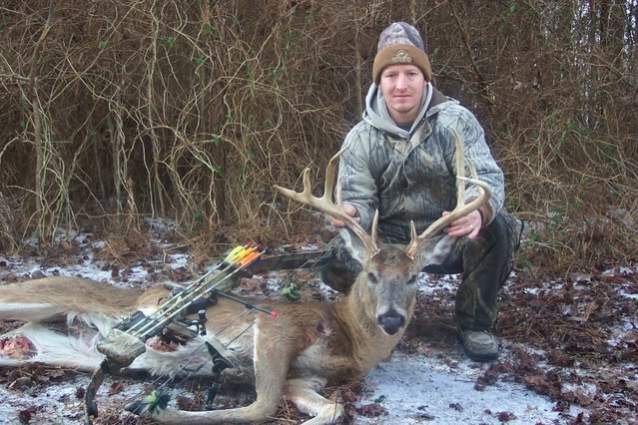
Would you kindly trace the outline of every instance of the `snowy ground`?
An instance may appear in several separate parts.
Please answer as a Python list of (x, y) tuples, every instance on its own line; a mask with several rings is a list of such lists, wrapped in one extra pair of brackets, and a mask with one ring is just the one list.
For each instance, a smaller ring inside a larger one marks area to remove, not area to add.
[[(499, 424), (506, 423), (516, 425), (539, 424), (568, 424), (570, 420), (554, 409), (555, 403), (548, 398), (527, 390), (523, 385), (512, 382), (502, 382), (476, 389), (476, 381), (484, 372), (489, 364), (473, 362), (464, 355), (459, 344), (447, 350), (427, 346), (427, 341), (421, 353), (404, 354), (398, 350), (390, 359), (371, 372), (365, 380), (362, 399), (357, 403), (360, 407), (374, 402), (383, 407), (384, 415), (377, 417), (358, 417), (356, 424), (387, 424), (397, 425), (426, 424), (447, 425), (470, 424)], [(419, 282), (421, 293), (429, 297), (435, 297), (442, 292), (453, 291), (457, 282), (457, 276), (450, 276), (432, 281), (424, 274)], [(508, 341), (502, 341), (502, 357), (508, 357)], [(571, 408), (570, 415), (575, 416), (580, 410)]]
[[(474, 424), (579, 424), (573, 420), (584, 408), (570, 406), (567, 410), (556, 409), (556, 402), (529, 390), (521, 383), (499, 380), (491, 385), (477, 385), (477, 379), (485, 373), (489, 365), (472, 362), (465, 357), (457, 343), (442, 345), (419, 340), (419, 350), (399, 350), (387, 361), (371, 372), (362, 384), (358, 400), (353, 402), (353, 422), (357, 424), (435, 424), (439, 425)], [(185, 253), (172, 249), (170, 245), (159, 240), (153, 241), (161, 250), (143, 261), (134, 261), (124, 268), (114, 269), (108, 261), (96, 254), (105, 249), (105, 242), (92, 240), (90, 235), (79, 235), (74, 243), (81, 248), (72, 252), (77, 261), (67, 261), (65, 265), (40, 259), (0, 258), (0, 284), (32, 277), (59, 275), (81, 276), (97, 280), (114, 282), (119, 285), (149, 285), (151, 280), (157, 280), (157, 275), (170, 276), (188, 267), (190, 257)], [(57, 373), (27, 370), (20, 374), (3, 373), (4, 380), (0, 380), (0, 424), (82, 424), (81, 394), (89, 379), (87, 375), (61, 371)], [(101, 412), (106, 412), (99, 423), (133, 423), (131, 417), (118, 412), (123, 403), (144, 392), (145, 383), (131, 380), (117, 380), (109, 378), (102, 386), (97, 398)], [(420, 295), (435, 299), (454, 290), (457, 281), (455, 276), (434, 280), (424, 273), (420, 283)], [(271, 275), (266, 277), (269, 290), (274, 293), (282, 286), (286, 286), (286, 275)], [(315, 279), (309, 283), (327, 298), (333, 298), (334, 294)], [(174, 395), (196, 397), (197, 392), (179, 386)], [(513, 344), (503, 340), (503, 358), (510, 356)], [(637, 379), (636, 371), (633, 367), (627, 379)], [(292, 423), (287, 418), (272, 423)], [(630, 418), (622, 424), (634, 424)]]
[[(442, 357), (410, 356), (396, 352), (390, 360), (371, 372), (363, 383), (362, 398), (355, 406), (359, 407), (374, 404), (382, 407), (380, 416), (373, 417), (357, 416), (353, 422), (357, 424), (377, 424), (400, 425), (423, 424), (449, 425), (468, 424), (501, 424), (505, 422), (517, 425), (538, 424), (565, 424), (570, 423), (553, 410), (554, 403), (514, 383), (498, 383), (481, 391), (474, 389), (476, 379), (480, 373), (481, 367), (477, 364), (463, 359), (450, 367)], [(17, 413), (34, 409), (31, 424), (82, 424), (82, 400), (77, 398), (77, 390), (88, 385), (89, 377), (85, 374), (79, 374), (48, 385), (44, 392), (29, 393), (28, 389), (0, 387), (0, 424), (20, 424)], [(126, 383), (124, 391), (109, 396), (115, 383), (108, 379), (100, 389), (97, 398), (100, 412), (109, 412), (143, 393), (145, 384), (128, 380), (118, 381)], [(174, 394), (185, 395), (185, 389), (177, 389)]]
[(499, 383), (479, 391), (474, 388), (480, 366), (465, 360), (451, 367), (439, 358), (430, 358), (426, 356), (408, 356), (397, 352), (390, 361), (381, 365), (369, 375), (365, 381), (365, 395), (362, 404), (378, 401), (388, 413), (380, 418), (359, 418), (356, 423), (367, 424), (431, 424), (446, 425), (469, 424), (499, 424), (506, 422), (510, 424), (567, 423), (553, 408), (555, 403), (544, 397), (527, 390), (519, 384), (509, 383)]

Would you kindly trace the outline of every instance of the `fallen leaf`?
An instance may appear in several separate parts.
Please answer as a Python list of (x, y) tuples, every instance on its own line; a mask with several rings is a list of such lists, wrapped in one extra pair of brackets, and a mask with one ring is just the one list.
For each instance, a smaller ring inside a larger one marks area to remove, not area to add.
[(123, 384), (119, 382), (115, 382), (113, 383), (112, 383), (109, 389), (108, 394), (110, 396), (117, 394), (123, 391), (124, 389), (124, 384)]
[(463, 408), (460, 403), (458, 403), (454, 402), (456, 403), (451, 403), (450, 402), (449, 407), (459, 412), (463, 412), (464, 409)]
[(387, 413), (386, 409), (378, 403), (372, 403), (360, 407), (356, 409), (357, 413), (363, 416), (370, 417), (376, 417), (388, 414)]
[(517, 418), (513, 413), (509, 412), (500, 412), (496, 414), (497, 418), (500, 422), (508, 422)]

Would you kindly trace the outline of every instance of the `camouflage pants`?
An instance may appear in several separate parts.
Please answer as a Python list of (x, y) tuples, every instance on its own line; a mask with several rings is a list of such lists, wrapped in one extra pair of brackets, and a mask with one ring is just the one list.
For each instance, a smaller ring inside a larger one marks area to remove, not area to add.
[[(497, 297), (512, 269), (514, 252), (518, 249), (523, 224), (508, 213), (504, 212), (497, 215), (492, 222), (481, 230), (478, 237), (473, 240), (466, 238), (459, 238), (449, 255), (442, 264), (425, 267), (424, 272), (439, 274), (453, 274), (462, 273), (462, 279), (455, 298), (455, 313), (457, 324), (461, 329), (476, 330), (488, 330), (492, 328), (497, 316)], [(321, 269), (321, 276), (324, 282), (336, 290), (347, 293), (361, 269), (361, 265), (350, 256), (341, 238), (337, 236), (331, 242), (330, 253)]]

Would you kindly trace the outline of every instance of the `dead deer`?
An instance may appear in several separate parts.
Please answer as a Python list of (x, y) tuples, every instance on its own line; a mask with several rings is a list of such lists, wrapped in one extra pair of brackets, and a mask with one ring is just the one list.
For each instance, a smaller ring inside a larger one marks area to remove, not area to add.
[[(320, 198), (312, 195), (308, 168), (303, 173), (303, 193), (275, 186), (283, 195), (344, 222), (352, 255), (361, 263), (362, 269), (348, 295), (333, 303), (266, 304), (280, 313), (276, 319), (260, 314), (253, 316), (243, 314), (244, 306), (222, 299), (208, 310), (207, 335), (214, 336), (226, 347), (231, 362), (252, 373), (257, 399), (247, 407), (205, 411), (159, 410), (151, 415), (160, 423), (199, 424), (255, 423), (266, 419), (275, 413), (283, 397), (292, 401), (300, 411), (314, 417), (303, 424), (330, 424), (343, 415), (343, 406), (320, 395), (319, 390), (327, 384), (362, 376), (390, 355), (402, 336), (412, 316), (415, 303), (417, 274), (432, 261), (441, 242), (440, 233), (450, 222), (478, 208), (489, 200), (489, 188), (479, 180), (464, 178), (463, 143), (456, 139), (457, 206), (450, 214), (436, 221), (418, 236), (412, 223), (412, 240), (407, 246), (383, 245), (377, 238), (378, 212), (369, 234), (334, 201), (337, 153), (329, 162), (326, 172), (324, 195)], [(57, 318), (89, 324), (102, 336), (117, 322), (139, 309), (150, 314), (169, 293), (164, 287), (147, 290), (121, 289), (80, 279), (55, 277), (0, 287), (0, 320), (21, 320), (29, 323), (1, 337), (7, 353), (8, 343), (23, 337), (22, 356), (0, 356), (0, 365), (22, 365), (34, 361), (86, 369), (96, 368), (102, 358), (95, 350), (94, 341), (81, 335), (61, 335), (47, 324)], [(206, 362), (206, 355), (201, 351), (202, 343), (196, 339), (175, 352), (159, 352), (150, 347), (130, 367), (148, 368), (154, 374), (178, 374), (182, 362)], [(465, 180), (478, 185), (480, 196), (465, 205), (463, 200)]]

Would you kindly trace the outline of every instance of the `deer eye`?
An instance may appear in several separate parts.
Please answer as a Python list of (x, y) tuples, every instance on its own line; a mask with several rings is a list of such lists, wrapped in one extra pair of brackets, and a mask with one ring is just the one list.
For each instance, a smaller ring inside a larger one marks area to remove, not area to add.
[(417, 279), (417, 275), (413, 275), (410, 279), (408, 279), (407, 283), (408, 285), (412, 285), (416, 283)]
[(377, 284), (378, 283), (378, 279), (376, 275), (374, 273), (370, 272), (368, 274), (368, 279), (369, 283), (373, 284)]

